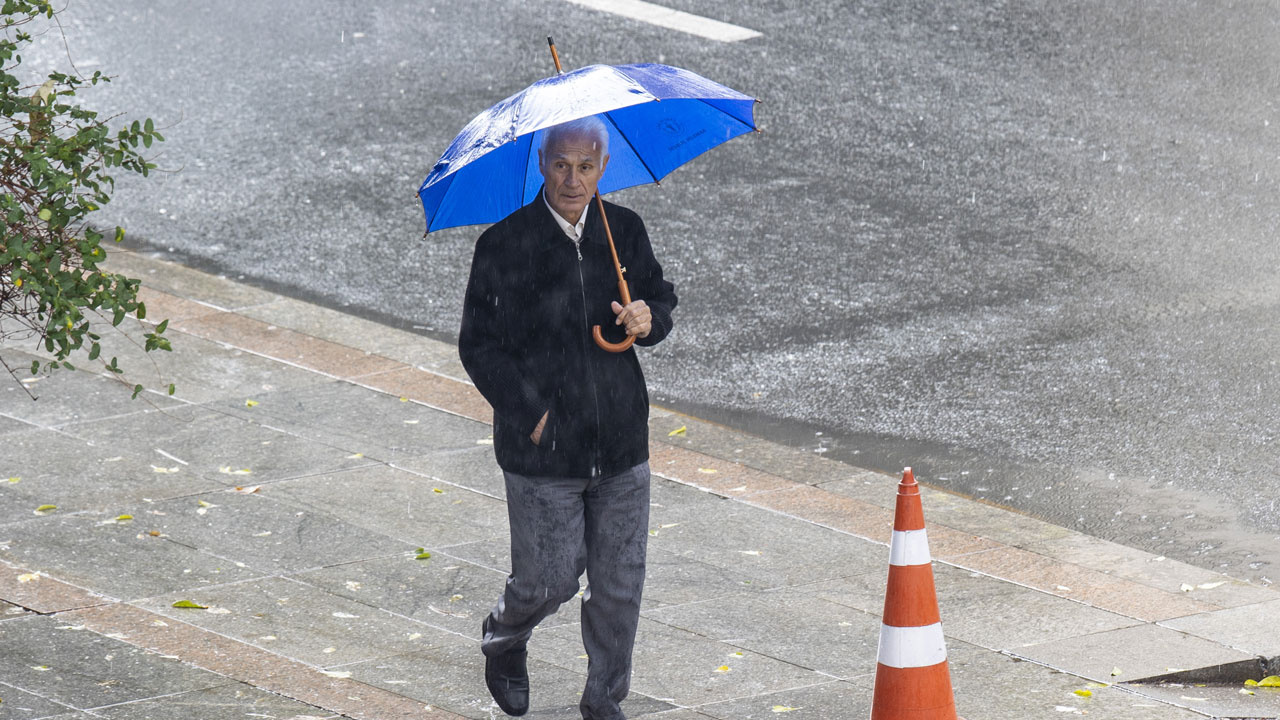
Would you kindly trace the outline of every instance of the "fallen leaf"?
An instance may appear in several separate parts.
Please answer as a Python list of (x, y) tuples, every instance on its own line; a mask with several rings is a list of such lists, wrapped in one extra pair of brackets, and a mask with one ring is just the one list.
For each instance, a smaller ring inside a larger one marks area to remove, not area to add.
[(1225, 584), (1226, 581), (1217, 581), (1215, 582), (1209, 582), (1200, 584), (1196, 586), (1197, 589), (1206, 590), (1213, 589)]
[(421, 638), (423, 634), (419, 633), (412, 633), (408, 635), (408, 639), (411, 640), (416, 640)]
[(356, 453), (346, 456), (346, 459), (359, 459), (364, 457), (362, 453)]
[(57, 505), (47, 504), (46, 505), (42, 505), (37, 508), (33, 513), (40, 515), (46, 514), (53, 511), (57, 509)]
[(160, 537), (161, 533), (160, 532), (155, 530), (152, 530), (147, 534), (153, 537)]
[(219, 468), (219, 472), (223, 474), (236, 475), (246, 475), (251, 474), (251, 469), (243, 469), (233, 470), (231, 466), (223, 466)]
[(345, 585), (349, 590), (354, 591), (359, 591), (362, 587), (362, 583), (355, 581), (346, 581)]
[(1120, 668), (1116, 667), (1114, 667), (1110, 674), (1111, 674), (1112, 677), (1116, 677), (1122, 674), (1122, 672)]
[(731, 671), (728, 665), (723, 665), (717, 668), (716, 668), (714, 672), (719, 673), (727, 673)]
[(328, 676), (333, 678), (344, 679), (350, 678), (352, 673), (349, 671), (321, 671), (321, 674)]
[(326, 647), (322, 652), (326, 654), (330, 654), (336, 652), (336, 648), (334, 647)]
[(1184, 583), (1180, 585), (1180, 590), (1183, 592), (1190, 592), (1195, 589), (1194, 586)]
[(1092, 696), (1092, 691), (1085, 689), (1078, 689), (1072, 692), (1078, 696), (1087, 698)]
[(173, 603), (171, 607), (186, 609), (208, 609), (208, 606), (201, 605), (189, 600), (180, 600)]
[(444, 491), (438, 488), (433, 488), (432, 491), (437, 494), (443, 494)]
[(1258, 687), (1280, 687), (1280, 676), (1272, 675), (1274, 676), (1269, 676), (1258, 682)]
[(738, 551), (742, 554), (754, 556), (759, 556), (762, 554), (761, 551), (753, 550), (748, 550), (744, 551)]
[(460, 594), (455, 594), (450, 597), (450, 602), (455, 602), (459, 601), (463, 599), (463, 596)]
[(263, 532), (257, 533), (253, 536), (256, 537), (267, 537), (271, 535), (272, 535), (272, 531), (265, 531)]
[(680, 436), (684, 436), (687, 431), (687, 427), (683, 424), (682, 426), (668, 433), (668, 437)]
[(408, 424), (413, 425), (419, 424), (420, 421), (417, 419), (409, 419), (411, 420), (406, 420), (405, 419), (404, 424)]
[(698, 468), (698, 472), (705, 474), (714, 474), (718, 473), (718, 470), (710, 468)]
[(159, 466), (151, 465), (154, 473), (161, 474), (172, 474), (180, 472), (180, 468), (176, 467), (168, 468)]
[(201, 499), (197, 504), (201, 507), (206, 508), (215, 507), (217, 506)]
[(732, 652), (734, 653), (730, 653), (730, 657), (740, 658), (744, 657), (743, 653), (741, 652)]
[(423, 560), (430, 559), (431, 553), (427, 551), (423, 548), (417, 548), (415, 559), (419, 560)]
[(399, 398), (400, 403), (401, 402), (408, 402), (409, 399), (407, 397), (403, 397), (403, 396)]
[(16, 484), (20, 482), (21, 481), (20, 477), (19, 477), (13, 476), (15, 477), (9, 477), (7, 481), (11, 484)]
[(26, 583), (36, 581), (40, 578), (38, 573), (29, 573), (27, 574), (22, 574), (17, 577), (19, 583)]
[(245, 402), (246, 407), (250, 407), (251, 408), (257, 406), (259, 402), (251, 399), (247, 399)]
[(774, 705), (772, 708), (772, 712), (777, 713), (782, 713), (795, 711), (801, 708), (781, 705)]
[(1257, 695), (1254, 691), (1243, 688), (1240, 688), (1238, 692), (1244, 695)]
[(42, 665), (40, 666), (32, 666), (30, 669), (43, 672), (50, 670), (50, 667), (46, 665)]
[(128, 514), (123, 514), (116, 517), (115, 520), (118, 523), (128, 522), (133, 520), (133, 516)]
[(239, 486), (235, 487), (232, 491), (242, 494), (252, 494), (258, 492), (261, 486), (259, 484), (254, 486), (247, 486), (243, 487)]

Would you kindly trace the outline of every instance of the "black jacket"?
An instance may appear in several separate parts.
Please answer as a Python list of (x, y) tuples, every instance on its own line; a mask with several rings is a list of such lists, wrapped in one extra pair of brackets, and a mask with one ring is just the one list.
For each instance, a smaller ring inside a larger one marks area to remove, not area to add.
[[(463, 311), (459, 345), (461, 359), (473, 382), (494, 409), (494, 445), (498, 463), (504, 470), (530, 476), (591, 477), (618, 473), (648, 459), (648, 398), (644, 379), (634, 348), (615, 354), (600, 349), (591, 338), (591, 327), (599, 324), (607, 341), (618, 342), (626, 336), (610, 306), (618, 297), (617, 277), (595, 201), (589, 206), (580, 246), (581, 256), (558, 225), (540, 194), (533, 201), (485, 231), (477, 241)], [(626, 208), (605, 202), (607, 217), (633, 300), (644, 299), (652, 312), (652, 330), (635, 345), (655, 345), (669, 333), (677, 300), (672, 283), (665, 281), (640, 217)], [(546, 411), (550, 413), (538, 446), (529, 437)]]

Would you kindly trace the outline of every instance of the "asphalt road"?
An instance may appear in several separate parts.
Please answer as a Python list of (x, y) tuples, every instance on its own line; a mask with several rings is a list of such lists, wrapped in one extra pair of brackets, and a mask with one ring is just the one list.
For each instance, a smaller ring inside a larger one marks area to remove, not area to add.
[[(95, 106), (156, 118), (168, 137), (158, 161), (170, 171), (144, 181), (123, 180), (103, 218), (126, 225), (132, 243), (168, 249), (178, 259), (439, 336), (454, 336), (476, 227), (423, 236), (415, 189), (454, 134), (478, 111), (552, 71), (544, 37), (553, 34), (566, 65), (655, 61), (682, 66), (763, 99), (757, 114), (763, 133), (735, 140), (678, 171), (666, 182), (612, 196), (642, 213), (681, 298), (676, 334), (643, 357), (655, 401), (873, 467), (915, 465), (926, 482), (1019, 509), (1093, 534), (1245, 577), (1271, 580), (1280, 561), (1280, 477), (1276, 472), (1280, 272), (1277, 184), (1280, 179), (1280, 3), (1026, 2), (660, 0), (664, 5), (760, 30), (764, 37), (728, 45), (554, 0), (214, 3), (72, 0), (61, 21), (78, 68), (114, 73), (115, 83), (85, 98)], [(50, 33), (24, 68), (67, 63), (62, 37)]]

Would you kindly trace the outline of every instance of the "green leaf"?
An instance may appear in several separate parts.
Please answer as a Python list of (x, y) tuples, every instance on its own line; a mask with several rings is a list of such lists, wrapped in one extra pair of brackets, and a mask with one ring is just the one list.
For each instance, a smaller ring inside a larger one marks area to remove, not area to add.
[(52, 216), (51, 212), (48, 208), (44, 208), (39, 211), (38, 216), (42, 221), (49, 221)]
[(175, 394), (176, 387), (174, 383), (170, 383), (168, 387), (168, 394), (171, 396)]
[(125, 231), (123, 227), (117, 226), (115, 233), (115, 243), (121, 243), (125, 236)]
[(152, 118), (147, 118), (145, 121), (144, 128), (145, 132), (150, 133), (154, 132), (154, 124)]
[(47, 504), (38, 507), (34, 512), (42, 514), (46, 513), (51, 512), (57, 509), (57, 505)]
[(140, 320), (145, 319), (146, 315), (145, 303), (139, 302), (136, 309), (136, 317)]
[(180, 600), (173, 603), (171, 607), (185, 609), (208, 609), (208, 606), (201, 605), (189, 600)]
[(169, 320), (165, 318), (157, 327), (154, 333), (158, 335), (164, 333), (167, 327)]
[(132, 396), (131, 394), (131, 399), (136, 399), (139, 394), (143, 391), (143, 386), (140, 384), (136, 384), (133, 389)]
[(101, 348), (99, 342), (93, 342), (88, 358), (90, 361), (97, 359), (100, 353)]
[(426, 560), (431, 558), (431, 553), (420, 547), (416, 552), (415, 559), (420, 560)]

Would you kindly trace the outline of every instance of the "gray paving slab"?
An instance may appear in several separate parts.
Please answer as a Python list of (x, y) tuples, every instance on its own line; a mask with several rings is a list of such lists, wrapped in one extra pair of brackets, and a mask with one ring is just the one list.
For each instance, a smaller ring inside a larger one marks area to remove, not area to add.
[(699, 706), (696, 710), (704, 715), (724, 720), (755, 720), (782, 717), (806, 720), (828, 720), (834, 718), (863, 718), (871, 716), (872, 694), (867, 685), (866, 678), (860, 678), (861, 684), (838, 680), (826, 680), (812, 685), (788, 689), (776, 692), (744, 697), (722, 702)]
[(176, 467), (183, 473), (205, 478), (223, 486), (254, 484), (372, 464), (376, 462), (341, 449), (295, 436), (244, 418), (200, 406), (189, 406), (161, 412), (140, 413), (108, 422), (79, 423), (62, 426), (63, 431), (92, 442), (97, 447), (110, 448), (118, 455), (147, 458), (162, 467)]
[(766, 587), (790, 586), (864, 573), (876, 568), (887, 568), (885, 547), (859, 538), (825, 529), (811, 523), (762, 509), (748, 506), (665, 480), (655, 479), (651, 499), (650, 527), (660, 529), (660, 534), (649, 539), (651, 547), (739, 573)]
[[(355, 680), (418, 700), (470, 718), (489, 720), (503, 715), (493, 702), (484, 683), (484, 660), (477, 640), (460, 639), (447, 646), (343, 667)], [(531, 710), (525, 717), (543, 720), (580, 720), (581, 716), (577, 709), (585, 679), (584, 675), (531, 658), (528, 664), (531, 688)], [(642, 696), (637, 694), (637, 698), (651, 709), (658, 709)], [(634, 701), (630, 700), (623, 706), (625, 711)]]
[(269, 303), (248, 308), (240, 314), (315, 337), (380, 355), (410, 365), (457, 378), (467, 378), (459, 359), (456, 345), (439, 341), (432, 338), (291, 298), (281, 297)]
[(141, 280), (144, 287), (152, 288), (229, 310), (246, 308), (274, 301), (278, 295), (223, 276), (206, 273), (169, 262), (159, 262), (157, 257), (148, 252), (114, 251), (108, 255), (108, 260), (103, 267)]
[[(1019, 648), (1011, 654), (1098, 682), (1110, 682), (1154, 676), (1181, 669), (1188, 669), (1249, 659), (1254, 656), (1173, 629), (1150, 624), (1131, 627), (1068, 638)], [(1119, 669), (1121, 673), (1113, 675), (1114, 669)]]
[(506, 493), (504, 476), (494, 457), (491, 432), (477, 438), (474, 447), (438, 451), (424, 455), (396, 457), (388, 462), (392, 466), (440, 479), (445, 482), (505, 500)]
[(380, 460), (430, 453), (441, 450), (471, 448), (493, 431), (487, 425), (346, 382), (331, 380), (305, 388), (261, 394), (251, 397), (258, 404), (247, 408), (244, 400), (231, 400), (219, 403), (218, 407), (292, 433), (344, 448)]
[[(446, 633), (408, 618), (335, 595), (313, 586), (277, 577), (272, 577), (193, 592), (181, 591), (134, 603), (151, 611), (317, 667), (332, 667), (386, 656), (423, 650), (440, 643)], [(173, 603), (185, 600), (207, 606), (206, 610), (172, 607)]]
[[(117, 379), (89, 372), (95, 367), (92, 363), (82, 362), (83, 368), (75, 371), (61, 370), (42, 376), (39, 381), (25, 385), (38, 399), (32, 400), (19, 388), (11, 386), (4, 391), (4, 414), (12, 418), (43, 427), (59, 426), (64, 423), (116, 417), (159, 407), (171, 407), (181, 403), (178, 399), (154, 393), (141, 393), (137, 399), (132, 399), (133, 383), (124, 384)], [(6, 362), (11, 359), (6, 351)], [(25, 365), (30, 366), (30, 360), (26, 360)]]
[(15, 618), (29, 616), (31, 612), (19, 606), (0, 600), (0, 621), (11, 620)]
[(1276, 622), (1280, 614), (1280, 599), (1266, 602), (1183, 617), (1165, 621), (1162, 625), (1231, 647), (1253, 655), (1268, 657), (1280, 656), (1280, 623)]
[(83, 709), (213, 687), (226, 683), (224, 677), (137, 648), (122, 641), (70, 626), (57, 616), (38, 616), (0, 624), (0, 675), (6, 683), (72, 708)]
[(1280, 600), (1280, 592), (1271, 587), (1263, 587), (1178, 561), (1080, 533), (1070, 532), (1057, 538), (1047, 539), (1028, 547), (1031, 551), (1139, 582), (1168, 592), (1185, 593), (1194, 599), (1226, 607)]
[[(452, 557), (443, 552), (432, 550), (432, 558), (418, 561), (412, 554), (345, 564), (290, 576), (299, 581), (366, 606), (377, 607), (467, 637), (478, 638), (481, 621), (494, 605), (505, 584), (506, 574)], [(552, 616), (547, 623), (552, 626), (569, 620)]]
[(628, 716), (635, 719), (643, 718), (646, 720), (708, 720), (713, 717), (693, 710), (680, 708), (680, 709), (669, 710)]
[[(39, 427), (25, 421), (5, 415), (0, 411), (0, 435), (6, 435), (23, 432)], [(24, 396), (18, 397), (7, 395), (3, 395), (6, 408), (8, 402), (31, 401)], [(15, 387), (10, 389), (17, 390)]]
[(132, 509), (136, 520), (126, 523), (112, 523), (116, 513), (90, 514), (41, 518), (4, 527), (6, 545), (0, 545), (0, 558), (35, 572), (43, 572), (60, 580), (120, 599), (140, 598), (182, 589), (195, 588), (247, 579), (258, 574), (236, 562), (149, 533), (164, 518), (148, 514), (148, 509)]
[[(0, 460), (0, 525), (32, 519), (35, 509), (45, 505), (55, 505), (61, 514), (83, 511), (101, 511), (151, 500), (182, 496), (213, 488), (216, 484), (195, 474), (188, 468), (154, 452), (128, 452), (112, 442), (94, 442), (47, 429), (10, 434), (5, 439), (5, 454)], [(94, 422), (128, 422), (124, 417), (111, 421)], [(189, 409), (177, 408), (172, 413), (181, 413)]]
[[(1134, 619), (1010, 583), (994, 582), (988, 577), (941, 563), (935, 563), (933, 568), (939, 610), (946, 635), (990, 649), (1003, 650), (1136, 625)], [(805, 592), (880, 616), (884, 607), (888, 568), (881, 572), (818, 583), (800, 589)]]
[(277, 483), (248, 494), (227, 490), (155, 503), (150, 506), (153, 511), (165, 514), (147, 518), (149, 526), (175, 542), (243, 564), (262, 574), (280, 574), (411, 551), (413, 547), (408, 543), (346, 521), (340, 515), (325, 512), (330, 509), (341, 511), (341, 500), (330, 507), (293, 505), (275, 498)]
[(706, 601), (645, 611), (646, 618), (736, 647), (774, 658), (836, 678), (843, 679), (874, 672), (876, 667), (879, 633), (881, 625), (879, 614), (872, 614), (801, 592), (786, 589), (776, 591), (728, 596)]
[[(1004, 654), (991, 652), (963, 642), (950, 642), (948, 646), (948, 660), (958, 713), (961, 717), (988, 720), (1016, 720), (1084, 715), (1094, 719), (1117, 720), (1203, 720), (1204, 715), (1170, 706), (1114, 686), (1103, 686), (1080, 677)], [(1089, 698), (1074, 694), (1078, 691), (1089, 691)], [(867, 687), (869, 693), (874, 683), (869, 681)]]
[(321, 709), (264, 691), (243, 683), (233, 682), (218, 687), (181, 693), (153, 699), (92, 709), (94, 715), (112, 720), (243, 720), (247, 718), (274, 718), (280, 720), (297, 720), (301, 717), (317, 719), (334, 717)]
[[(632, 688), (635, 692), (683, 707), (691, 707), (741, 697), (768, 693), (790, 688), (812, 685), (830, 678), (788, 662), (740, 648), (697, 634), (642, 617), (639, 626), (633, 659)], [(584, 655), (579, 626), (566, 625), (536, 632), (529, 645), (530, 656), (585, 675), (587, 660)]]
[(438, 549), (493, 537), (507, 537), (507, 506), (499, 500), (467, 490), (447, 485), (404, 471), (380, 465), (277, 483), (261, 491), (273, 498), (281, 498), (296, 508), (330, 515), (357, 526), (371, 529), (413, 545)]
[(689, 557), (650, 547), (646, 560), (646, 577), (642, 603), (643, 610), (708, 600), (741, 593), (747, 590), (766, 592), (768, 588), (754, 582), (751, 576), (737, 572), (732, 569), (701, 562)]
[(61, 717), (73, 708), (35, 693), (20, 689), (0, 679), (0, 718), (7, 720), (33, 720), (37, 718), (51, 718), (55, 716)]
[(1245, 688), (1237, 684), (1226, 686), (1206, 686), (1171, 684), (1154, 685), (1125, 685), (1126, 689), (1160, 702), (1217, 718), (1246, 718), (1250, 720), (1272, 720), (1280, 717), (1280, 690), (1263, 688)]

